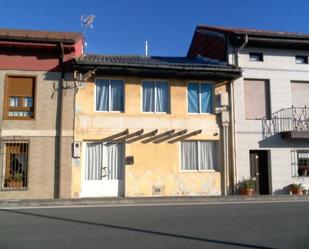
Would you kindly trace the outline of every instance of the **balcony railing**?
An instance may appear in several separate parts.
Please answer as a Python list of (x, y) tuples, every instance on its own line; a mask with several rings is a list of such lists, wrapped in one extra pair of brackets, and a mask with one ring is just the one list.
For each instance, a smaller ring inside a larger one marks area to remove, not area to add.
[[(309, 133), (309, 109), (307, 106), (303, 107), (296, 107), (292, 106), (291, 108), (285, 108), (278, 111), (274, 113), (272, 113), (270, 119), (265, 118), (267, 117), (262, 118), (262, 123), (263, 137), (264, 139), (280, 133), (284, 137), (285, 134), (290, 133), (288, 134), (302, 134)], [(296, 138), (302, 138), (301, 136)]]

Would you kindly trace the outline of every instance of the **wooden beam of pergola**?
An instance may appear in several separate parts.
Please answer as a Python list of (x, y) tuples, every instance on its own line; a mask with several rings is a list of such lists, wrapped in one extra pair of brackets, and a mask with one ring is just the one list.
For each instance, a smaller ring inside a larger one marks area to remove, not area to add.
[(154, 141), (152, 141), (156, 144), (169, 140), (173, 138), (177, 138), (175, 137), (183, 135), (188, 131), (185, 129), (180, 131), (179, 131), (168, 136), (166, 136), (160, 139), (158, 139)]
[(87, 139), (84, 141), (91, 141), (99, 143), (105, 142), (109, 142), (116, 138), (119, 138), (128, 134), (129, 130), (127, 129), (123, 131), (110, 136), (106, 137), (102, 139), (95, 139), (97, 140), (91, 139)]
[(184, 140), (185, 139), (196, 135), (201, 133), (203, 131), (201, 130), (198, 130), (191, 132), (183, 136), (178, 137), (175, 139), (168, 141), (168, 143), (173, 143)]
[(128, 139), (132, 138), (136, 136), (140, 136), (142, 133), (143, 135), (144, 129), (141, 129), (137, 131), (130, 134), (128, 134), (125, 136), (116, 140), (113, 141), (116, 142), (124, 142)]
[(154, 130), (150, 132), (144, 134), (135, 138), (133, 138), (129, 140), (126, 141), (126, 143), (132, 143), (143, 139), (148, 137), (153, 136), (157, 134), (158, 130), (156, 130), (158, 129)]
[(157, 135), (148, 139), (142, 141), (142, 143), (148, 143), (158, 139), (162, 138), (166, 136), (168, 136), (176, 131), (174, 130), (176, 129), (172, 129), (172, 130), (167, 131)]

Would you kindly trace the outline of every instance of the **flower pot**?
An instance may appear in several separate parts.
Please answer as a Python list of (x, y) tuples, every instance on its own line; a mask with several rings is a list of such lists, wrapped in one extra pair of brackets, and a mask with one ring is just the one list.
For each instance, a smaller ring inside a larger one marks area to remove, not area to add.
[(240, 190), (240, 194), (243, 195), (252, 196), (254, 192), (254, 189), (248, 188), (241, 188)]
[(13, 181), (7, 181), (6, 186), (6, 187), (17, 188), (22, 187), (23, 186), (23, 182), (21, 181), (17, 181), (11, 180)]
[(300, 188), (291, 188), (291, 191), (293, 195), (302, 195), (303, 193), (302, 189)]

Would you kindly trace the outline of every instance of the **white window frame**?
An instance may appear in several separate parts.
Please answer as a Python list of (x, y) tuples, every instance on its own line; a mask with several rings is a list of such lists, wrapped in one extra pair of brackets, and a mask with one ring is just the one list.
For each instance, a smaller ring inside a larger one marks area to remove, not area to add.
[[(181, 141), (179, 144), (179, 149), (178, 147), (179, 153), (179, 163), (180, 161), (179, 167), (179, 171), (183, 173), (190, 173), (195, 172), (193, 173), (202, 172), (215, 172), (217, 171), (216, 168), (218, 168), (218, 165), (214, 165), (216, 166), (215, 169), (204, 169), (200, 169), (200, 160), (199, 158), (200, 142), (211, 142), (218, 143), (218, 140), (184, 140), (186, 141)], [(197, 147), (197, 151), (198, 159), (197, 157), (198, 165), (198, 169), (194, 170), (189, 170), (183, 169), (181, 168), (182, 164), (182, 156), (181, 143), (183, 143), (184, 142), (197, 142), (198, 146)], [(218, 164), (218, 159), (217, 162)]]
[[(168, 81), (167, 80), (163, 80), (143, 79), (141, 83), (141, 112), (147, 114), (166, 114), (170, 113), (170, 85)], [(158, 82), (163, 82), (167, 83), (168, 98), (168, 102), (167, 112), (157, 112), (156, 109), (156, 105), (157, 91), (157, 87), (156, 87)], [(143, 104), (144, 104), (143, 99), (143, 86), (144, 82), (153, 82), (155, 85), (155, 90), (154, 109), (153, 113), (152, 111), (144, 111)]]
[[(125, 112), (125, 80), (117, 78), (96, 78), (94, 82), (95, 83), (94, 98), (93, 103), (94, 101), (94, 112), (101, 113), (121, 113)], [(118, 80), (123, 82), (123, 110), (119, 111), (110, 110), (111, 108), (111, 101), (110, 103), (111, 95), (111, 81), (114, 80)], [(101, 110), (97, 110), (96, 107), (96, 97), (97, 87), (96, 80), (108, 80), (109, 85), (108, 86), (108, 92), (109, 90), (108, 97), (109, 97), (108, 104), (108, 111)]]
[[(213, 115), (214, 113), (214, 109), (215, 105), (214, 100), (214, 83), (212, 82), (187, 82), (186, 93), (186, 97), (187, 103), (186, 107), (187, 111), (187, 114), (192, 115)], [(201, 92), (201, 84), (207, 84), (211, 85), (212, 91), (212, 112), (201, 112)], [(197, 84), (199, 85), (198, 102), (199, 102), (198, 105), (199, 111), (197, 112), (189, 112), (189, 93), (188, 88), (189, 84)]]

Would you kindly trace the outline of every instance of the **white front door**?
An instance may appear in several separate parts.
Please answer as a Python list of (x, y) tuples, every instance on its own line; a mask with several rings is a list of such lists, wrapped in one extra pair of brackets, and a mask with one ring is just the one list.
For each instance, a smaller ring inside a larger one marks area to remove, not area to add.
[(93, 197), (116, 196), (121, 196), (123, 193), (124, 157), (124, 144), (120, 143), (108, 143), (88, 142), (83, 145), (84, 153), (84, 164), (82, 176), (82, 188), (80, 196), (83, 197)]

